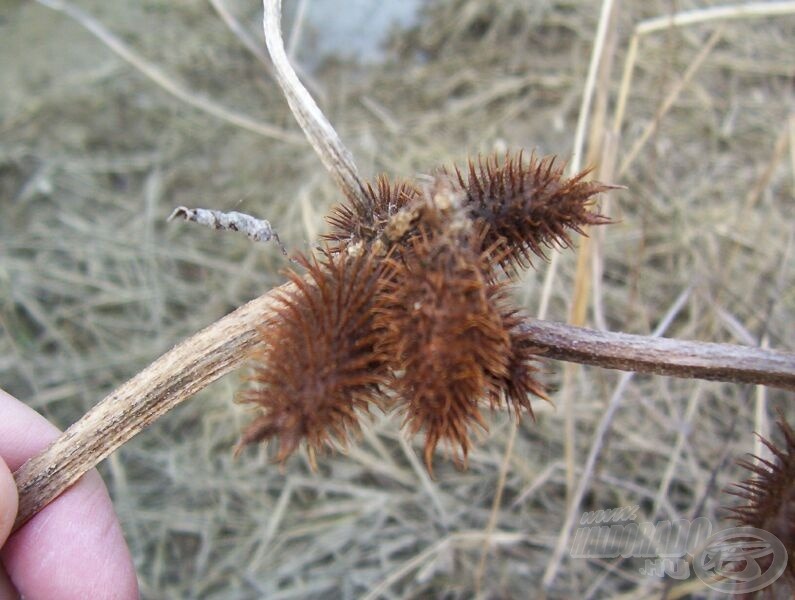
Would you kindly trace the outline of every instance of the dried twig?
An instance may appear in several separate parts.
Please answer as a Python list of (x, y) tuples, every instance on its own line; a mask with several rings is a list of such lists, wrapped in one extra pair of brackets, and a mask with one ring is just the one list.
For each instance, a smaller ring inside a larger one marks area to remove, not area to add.
[(795, 13), (795, 2), (776, 0), (777, 1), (758, 2), (721, 6), (716, 6), (680, 12), (670, 15), (664, 15), (648, 19), (638, 24), (635, 28), (635, 33), (641, 35), (676, 27), (682, 27), (710, 21), (780, 16)]
[(528, 326), (533, 335), (534, 343), (545, 351), (544, 357), (605, 368), (687, 378), (758, 384), (795, 391), (795, 353), (738, 345), (688, 341), (593, 330), (544, 321), (532, 320)]
[(260, 337), (257, 329), (272, 312), (275, 298), (271, 292), (253, 300), (176, 346), (134, 377), (115, 390), (69, 428), (45, 450), (22, 465), (14, 474), (19, 492), (19, 510), (14, 529), (18, 528), (78, 479), (84, 473), (158, 418), (221, 376), (239, 366)]
[(312, 97), (301, 83), (289, 62), (284, 47), (281, 30), (281, 0), (263, 0), (264, 13), (263, 24), (267, 47), (274, 67), (276, 78), (286, 97), (293, 114), (328, 171), (345, 195), (366, 205), (367, 201), (364, 191), (364, 187), (350, 152), (343, 144), (332, 126), (320, 110)]
[[(242, 363), (260, 335), (256, 329), (273, 316), (275, 290), (285, 291), (285, 285), (248, 303), (177, 346), (109, 395), (66, 431), (48, 448), (22, 466), (15, 474), (20, 496), (20, 507), (15, 529), (21, 525), (117, 448), (171, 409)], [(527, 326), (533, 337), (534, 344), (543, 349), (548, 357), (606, 368), (663, 374), (673, 376), (761, 384), (795, 391), (795, 354), (751, 347), (700, 342), (689, 342), (620, 333), (603, 332), (540, 320), (530, 320)]]
[[(609, 431), (623, 399), (625, 389), (635, 373), (625, 372), (619, 379), (600, 421), (593, 438), (588, 456), (583, 469), (582, 475), (572, 489), (566, 508), (566, 516), (542, 580), (542, 585), (548, 589), (556, 576), (570, 538), (572, 526), (585, 494), (589, 488), (593, 474)], [(685, 305), (692, 289), (689, 287), (682, 291), (652, 334), (652, 338), (658, 338), (663, 335)]]

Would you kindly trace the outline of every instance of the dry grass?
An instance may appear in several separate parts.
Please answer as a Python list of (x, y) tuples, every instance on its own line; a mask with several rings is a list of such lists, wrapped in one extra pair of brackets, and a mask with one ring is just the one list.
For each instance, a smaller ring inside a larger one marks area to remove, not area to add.
[[(231, 450), (247, 414), (231, 402), (240, 377), (227, 377), (125, 446), (102, 468), (123, 523), (146, 598), (472, 597), (482, 555), (481, 597), (524, 597), (539, 591), (566, 517), (567, 469), (580, 484), (588, 454), (599, 444), (578, 511), (638, 504), (644, 521), (705, 515), (722, 529), (721, 488), (742, 474), (727, 459), (753, 449), (752, 429), (762, 429), (774, 406), (786, 405), (787, 393), (722, 384), (637, 376), (577, 367), (566, 379), (574, 415), (572, 432), (565, 436), (563, 412), (538, 404), (538, 422), (523, 421), (514, 440), (490, 534), (486, 535), (512, 423), (506, 414), (497, 414), (465, 473), (439, 463), (436, 482), (429, 480), (415, 454), (422, 441), (401, 438), (398, 415), (379, 416), (348, 455), (325, 457), (314, 475), (303, 458), (294, 458), (283, 472), (268, 463), (266, 450), (233, 461)], [(15, 3), (0, 23), (0, 385), (63, 426), (174, 343), (276, 283), (284, 262), (277, 249), (164, 220), (177, 204), (240, 210), (269, 218), (291, 249), (304, 249), (317, 237), (336, 191), (308, 145), (270, 139), (196, 110), (167, 94), (68, 18), (34, 3)], [(605, 169), (630, 190), (611, 194), (611, 212), (620, 219), (592, 249), (600, 276), (590, 288), (588, 320), (628, 332), (651, 333), (686, 290), (665, 335), (795, 349), (795, 234), (793, 230), (795, 16), (710, 22), (642, 34), (629, 81), (620, 138), (611, 134), (625, 57), (635, 23), (668, 13), (669, 2), (619, 2), (603, 56), (616, 58), (611, 74), (600, 70), (589, 139), (605, 132), (606, 146), (591, 156), (615, 158)], [(431, 3), (419, 28), (395, 36), (387, 64), (371, 69), (331, 61), (313, 75), (327, 113), (365, 172), (408, 176), (479, 153), (521, 147), (570, 156), (599, 12), (595, 3), (453, 0)], [(265, 71), (207, 2), (83, 2), (79, 5), (174, 82), (255, 121), (296, 131), (283, 100)], [(612, 565), (568, 558), (564, 552), (549, 597), (658, 597), (667, 581), (641, 578), (633, 561)], [(548, 297), (548, 318), (567, 320), (574, 295), (577, 256), (561, 254)], [(530, 313), (542, 302), (545, 264), (515, 290)], [(258, 3), (223, 2), (248, 30), (256, 34)], [(563, 368), (548, 362), (546, 380), (560, 403)], [(691, 77), (678, 86), (715, 31), (720, 31)], [(568, 467), (563, 455), (566, 438), (574, 449)]]

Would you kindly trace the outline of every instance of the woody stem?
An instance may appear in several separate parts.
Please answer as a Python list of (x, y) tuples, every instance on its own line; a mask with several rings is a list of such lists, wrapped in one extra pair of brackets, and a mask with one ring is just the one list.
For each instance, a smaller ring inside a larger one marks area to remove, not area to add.
[[(293, 284), (285, 284), (246, 304), (173, 348), (101, 401), (43, 451), (20, 467), (14, 474), (19, 492), (19, 510), (14, 531), (116, 449), (171, 409), (242, 363), (261, 335), (259, 328), (273, 316), (275, 291), (284, 291)], [(795, 353), (726, 344), (686, 341), (593, 330), (540, 320), (530, 319), (526, 326), (534, 344), (549, 358), (614, 369), (646, 372), (681, 377), (766, 385), (795, 391)]]

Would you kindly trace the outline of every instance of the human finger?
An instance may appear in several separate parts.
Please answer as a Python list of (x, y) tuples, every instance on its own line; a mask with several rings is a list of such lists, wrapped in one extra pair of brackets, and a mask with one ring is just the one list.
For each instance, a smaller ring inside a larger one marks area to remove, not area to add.
[[(49, 598), (102, 598), (126, 600), (138, 597), (137, 582), (133, 564), (109, 496), (98, 472), (94, 469), (84, 475), (75, 485), (58, 497), (9, 538), (0, 555), (9, 576), (23, 597), (33, 600)], [(11, 469), (16, 469), (26, 460), (46, 447), (59, 433), (55, 427), (32, 409), (0, 390), (0, 455)]]

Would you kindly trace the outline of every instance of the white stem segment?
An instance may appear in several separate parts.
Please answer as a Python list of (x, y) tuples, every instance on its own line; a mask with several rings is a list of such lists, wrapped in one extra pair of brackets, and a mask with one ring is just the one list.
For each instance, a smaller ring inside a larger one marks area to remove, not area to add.
[(285, 95), (291, 110), (306, 136), (335, 182), (349, 199), (363, 203), (367, 202), (362, 181), (359, 176), (352, 155), (342, 142), (334, 129), (301, 82), (290, 64), (285, 49), (281, 29), (281, 0), (263, 0), (264, 15), (263, 20), (263, 27), (266, 43), (274, 68), (274, 74)]

